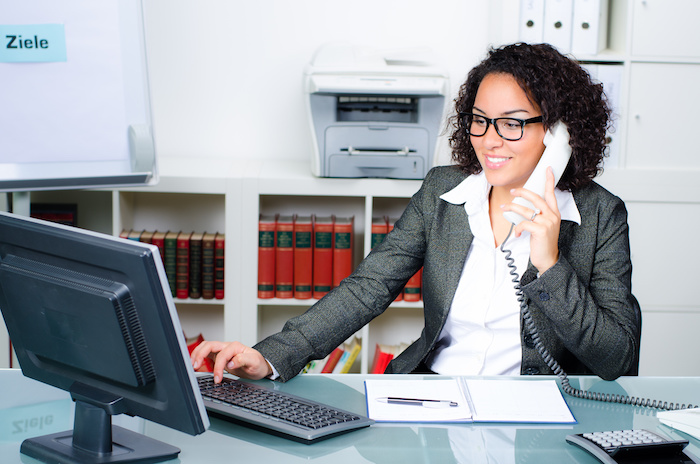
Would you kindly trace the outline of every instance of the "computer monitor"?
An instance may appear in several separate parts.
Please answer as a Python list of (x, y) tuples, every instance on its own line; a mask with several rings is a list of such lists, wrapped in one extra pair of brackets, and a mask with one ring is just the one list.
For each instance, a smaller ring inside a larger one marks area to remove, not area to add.
[(74, 430), (25, 440), (21, 446), (21, 453), (46, 462), (156, 462), (177, 457), (180, 449), (112, 424), (111, 415), (123, 414), (137, 416), (194, 435), (204, 432), (209, 424), (196, 381), (159, 252), (155, 246), (7, 213), (0, 213), (0, 307), (23, 375), (70, 392), (75, 404)]

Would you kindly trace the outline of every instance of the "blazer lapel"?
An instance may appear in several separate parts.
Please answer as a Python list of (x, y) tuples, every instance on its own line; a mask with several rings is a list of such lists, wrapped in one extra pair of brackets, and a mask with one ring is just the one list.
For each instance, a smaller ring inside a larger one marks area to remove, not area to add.
[(440, 294), (441, 298), (440, 310), (441, 326), (449, 311), (462, 273), (468, 252), (474, 237), (469, 226), (466, 212), (463, 205), (448, 204), (446, 208), (443, 234), (444, 242), (440, 246), (444, 247), (445, 259), (441, 274), (443, 290)]

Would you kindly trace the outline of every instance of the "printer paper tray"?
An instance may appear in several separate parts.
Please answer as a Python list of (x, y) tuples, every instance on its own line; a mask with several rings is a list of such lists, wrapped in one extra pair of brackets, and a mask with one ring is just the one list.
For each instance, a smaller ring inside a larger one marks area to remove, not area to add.
[(422, 179), (425, 175), (425, 161), (423, 157), (407, 155), (356, 155), (338, 154), (329, 156), (329, 177), (360, 178), (370, 177), (383, 178), (412, 179)]

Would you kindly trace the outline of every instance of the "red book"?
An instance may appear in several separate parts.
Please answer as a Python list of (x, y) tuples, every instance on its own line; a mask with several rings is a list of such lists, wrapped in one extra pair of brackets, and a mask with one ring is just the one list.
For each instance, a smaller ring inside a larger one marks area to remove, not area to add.
[(313, 298), (319, 299), (331, 290), (333, 282), (333, 226), (334, 218), (331, 216), (327, 217), (316, 217), (314, 223), (313, 280)]
[(420, 301), (421, 297), (422, 267), (408, 280), (404, 287), (403, 296), (404, 301)]
[(164, 263), (165, 255), (165, 237), (168, 231), (164, 232), (156, 231), (153, 235), (151, 243), (158, 247), (161, 258)]
[(190, 240), (192, 233), (190, 232), (182, 232), (177, 236), (176, 249), (176, 297), (180, 299), (186, 299), (189, 295), (189, 265), (190, 259), (189, 255), (190, 249)]
[(380, 344), (376, 345), (374, 360), (370, 372), (372, 374), (383, 374), (390, 361), (395, 357), (390, 347)]
[(378, 217), (372, 219), (371, 234), (371, 250), (381, 243), (382, 243), (388, 232), (388, 222), (386, 217)]
[[(392, 231), (394, 227), (395, 219), (393, 218), (388, 218), (387, 221), (387, 233), (391, 232)], [(394, 301), (398, 302), (403, 300), (403, 292), (400, 292), (397, 296)]]
[(294, 221), (292, 216), (279, 216), (277, 219), (275, 237), (276, 235), (275, 250), (275, 296), (278, 298), (293, 298), (294, 264)]
[(274, 216), (261, 215), (259, 220), (258, 251), (258, 298), (273, 298), (275, 294), (275, 229), (276, 225)]
[(336, 218), (334, 223), (333, 256), (333, 287), (338, 286), (343, 279), (350, 275), (353, 269), (352, 260), (353, 262), (353, 227), (354, 217), (347, 218)]
[(299, 299), (308, 299), (312, 297), (313, 257), (312, 235), (313, 231), (312, 221), (310, 216), (299, 216), (295, 218), (294, 229), (294, 298)]
[(225, 234), (221, 233), (217, 233), (214, 242), (214, 295), (216, 299), (224, 299), (225, 277)]
[(215, 233), (205, 233), (202, 240), (202, 299), (214, 299), (214, 279), (215, 271), (214, 267), (215, 263), (214, 250)]
[(335, 367), (342, 356), (344, 352), (342, 345), (332, 351), (328, 359), (321, 372), (322, 373), (332, 373)]
[(203, 239), (204, 233), (200, 232), (195, 232), (190, 236), (189, 261), (189, 298), (197, 299), (202, 297), (202, 259)]

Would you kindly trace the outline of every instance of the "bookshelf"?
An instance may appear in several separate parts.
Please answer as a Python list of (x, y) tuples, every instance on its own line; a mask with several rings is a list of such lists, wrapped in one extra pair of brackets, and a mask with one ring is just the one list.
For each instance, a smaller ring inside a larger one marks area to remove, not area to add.
[[(249, 270), (256, 271), (258, 219), (260, 214), (282, 214), (354, 216), (354, 267), (370, 251), (371, 217), (378, 216), (398, 217), (420, 185), (420, 181), (412, 180), (368, 179), (342, 179), (316, 178), (311, 175), (309, 163), (296, 161), (261, 161), (249, 162), (242, 180), (242, 216), (240, 222), (245, 225), (241, 235), (241, 241), (249, 246), (242, 246), (242, 258)], [(241, 327), (247, 328), (242, 331), (241, 342), (251, 344), (281, 329), (287, 319), (302, 312), (315, 303), (315, 299), (304, 300), (288, 299), (259, 299), (257, 295), (257, 272), (243, 272), (241, 276)], [(358, 333), (363, 347), (359, 357), (361, 372), (367, 373), (376, 343), (395, 343), (417, 339), (423, 326), (422, 302), (398, 302), (393, 304), (387, 312), (370, 323)]]
[(123, 230), (144, 230), (217, 232), (226, 234), (225, 263), (226, 274), (224, 299), (174, 299), (183, 328), (189, 338), (203, 332), (206, 339), (225, 339), (230, 336), (227, 327), (237, 327), (238, 310), (237, 303), (236, 268), (238, 249), (229, 245), (235, 243), (237, 221), (231, 219), (238, 215), (238, 204), (232, 200), (237, 197), (238, 175), (244, 163), (236, 160), (200, 159), (195, 163), (186, 158), (168, 158), (161, 163), (160, 180), (157, 186), (116, 189), (112, 191), (112, 234), (117, 235)]
[[(107, 234), (118, 236), (122, 230), (158, 230), (227, 232), (227, 215), (235, 215), (238, 205), (230, 203), (231, 198), (235, 198), (236, 179), (240, 164), (234, 161), (206, 159), (193, 164), (190, 159), (169, 159), (161, 164), (160, 180), (159, 185), (116, 189), (47, 191), (31, 192), (31, 202), (76, 204), (78, 208), (77, 226)], [(223, 339), (227, 337), (226, 321), (235, 318), (228, 325), (237, 327), (236, 288), (233, 277), (225, 279), (232, 286), (230, 291), (225, 290), (225, 294), (234, 296), (222, 299), (174, 299), (185, 333), (189, 336), (195, 336), (202, 331), (208, 339)], [(237, 251), (231, 250), (225, 254), (234, 263)], [(231, 269), (227, 276), (236, 276), (235, 269)], [(231, 239), (235, 239), (235, 227), (233, 225)], [(228, 304), (232, 305), (231, 312), (226, 309)]]

